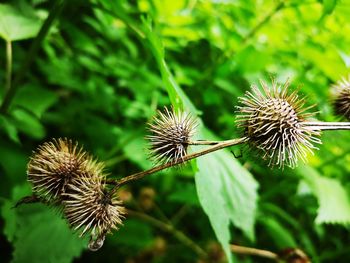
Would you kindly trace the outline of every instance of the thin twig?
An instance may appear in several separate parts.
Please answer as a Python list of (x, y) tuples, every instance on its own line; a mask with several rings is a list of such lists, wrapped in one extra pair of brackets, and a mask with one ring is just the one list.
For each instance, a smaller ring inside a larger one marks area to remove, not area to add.
[(26, 56), (24, 61), (21, 66), (14, 80), (10, 89), (6, 91), (0, 110), (1, 113), (6, 113), (17, 91), (20, 86), (19, 84), (25, 76), (29, 70), (30, 66), (35, 58), (41, 44), (43, 40), (47, 34), (54, 21), (58, 16), (62, 10), (64, 5), (64, 0), (55, 0), (48, 17), (45, 21), (40, 30), (37, 36), (32, 43)]
[(270, 259), (277, 261), (279, 260), (279, 258), (278, 254), (275, 253), (267, 250), (264, 250), (253, 248), (241, 246), (231, 244), (230, 247), (232, 252), (238, 254), (250, 255), (255, 256), (262, 257)]
[(317, 121), (319, 122), (303, 122), (303, 126), (311, 130), (350, 130), (350, 122), (321, 122)]
[[(115, 8), (114, 10), (110, 10), (104, 7), (102, 4), (98, 3), (89, 3), (89, 6), (95, 8), (99, 9), (104, 12), (112, 16), (112, 17), (116, 17), (123, 21), (127, 27), (129, 27), (139, 38), (143, 39), (145, 38), (145, 34), (144, 33), (135, 22), (133, 22), (127, 14), (123, 13), (123, 10), (120, 8)], [(115, 4), (119, 5), (117, 2)]]
[(119, 187), (132, 181), (135, 181), (140, 179), (146, 176), (160, 171), (165, 169), (185, 162), (204, 155), (224, 148), (244, 143), (248, 141), (248, 137), (242, 137), (244, 138), (233, 139), (225, 141), (220, 142), (215, 145), (201, 151), (197, 152), (187, 155), (184, 157), (175, 161), (160, 165), (152, 168), (148, 170), (133, 174), (123, 178), (115, 181), (115, 185), (111, 190), (109, 194), (111, 196), (116, 192)]
[(139, 218), (161, 229), (166, 232), (170, 233), (177, 239), (182, 243), (192, 249), (196, 254), (202, 258), (206, 258), (209, 256), (208, 255), (205, 250), (204, 250), (192, 240), (182, 232), (178, 230), (172, 225), (159, 220), (151, 216), (144, 213), (128, 209), (127, 212), (128, 215)]
[(256, 24), (254, 28), (243, 38), (242, 43), (246, 43), (249, 39), (253, 37), (260, 28), (270, 21), (270, 20), (277, 12), (283, 8), (285, 4), (284, 1), (282, 1), (278, 3), (275, 8), (268, 13), (260, 22)]
[(193, 141), (186, 143), (189, 145), (215, 145), (221, 142), (222, 141), (211, 141), (203, 140), (199, 140), (197, 141)]
[(6, 92), (11, 89), (12, 75), (12, 42), (9, 40), (7, 40), (6, 43), (6, 77), (5, 92)]

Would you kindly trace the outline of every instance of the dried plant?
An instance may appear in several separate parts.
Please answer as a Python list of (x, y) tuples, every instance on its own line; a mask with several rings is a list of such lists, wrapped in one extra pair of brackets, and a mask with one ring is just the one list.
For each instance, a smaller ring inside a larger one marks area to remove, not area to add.
[(91, 237), (89, 248), (92, 250), (97, 250), (102, 246), (106, 234), (110, 233), (113, 229), (117, 230), (119, 225), (121, 225), (125, 212), (124, 208), (121, 205), (122, 203), (115, 194), (110, 195), (106, 189), (106, 178), (101, 169), (99, 168), (103, 166), (94, 162), (88, 162), (83, 165), (85, 165), (93, 170), (86, 169), (86, 172), (75, 178), (68, 185), (68, 191), (64, 195), (63, 203), (64, 209), (64, 214), (70, 226), (75, 230), (81, 230), (80, 237), (88, 233), (89, 233)]
[(251, 92), (246, 92), (245, 96), (240, 98), (240, 103), (243, 105), (237, 107), (238, 113), (236, 121), (239, 127), (243, 128), (244, 135), (249, 138), (249, 142), (253, 148), (258, 149), (262, 154), (263, 159), (269, 160), (269, 165), (282, 167), (286, 165), (290, 167), (295, 167), (299, 158), (305, 161), (308, 152), (312, 153), (312, 149), (317, 149), (313, 143), (321, 143), (318, 131), (309, 129), (305, 123), (306, 118), (314, 116), (315, 113), (305, 113), (311, 107), (305, 107), (305, 99), (299, 99), (296, 91), (292, 92), (288, 91), (289, 82), (287, 81), (283, 86), (278, 84), (273, 80), (271, 89), (265, 82), (261, 81), (262, 90), (253, 84)]
[(66, 190), (67, 185), (80, 171), (82, 163), (89, 157), (77, 143), (73, 143), (72, 140), (64, 139), (54, 139), (50, 142), (47, 142), (42, 145), (35, 151), (28, 164), (27, 171), (28, 180), (33, 184), (33, 192), (42, 198), (48, 201), (57, 201)]
[[(305, 112), (311, 107), (305, 107), (305, 99), (299, 98), (297, 92), (288, 92), (289, 82), (281, 86), (272, 80), (272, 88), (261, 80), (261, 89), (253, 85), (251, 91), (246, 92), (245, 96), (239, 99), (242, 106), (238, 106), (237, 124), (243, 131), (244, 137), (222, 141), (192, 141), (192, 137), (197, 124), (196, 120), (188, 113), (175, 112), (166, 108), (158, 113), (148, 128), (153, 134), (146, 137), (150, 142), (150, 155), (160, 164), (148, 170), (136, 173), (117, 180), (107, 180), (103, 162), (98, 162), (80, 148), (77, 144), (67, 139), (55, 139), (40, 146), (31, 159), (28, 165), (28, 180), (32, 183), (34, 195), (22, 199), (18, 204), (40, 201), (54, 200), (56, 204), (61, 205), (63, 213), (69, 224), (75, 230), (80, 231), (80, 236), (90, 235), (89, 249), (96, 251), (103, 245), (106, 235), (121, 225), (126, 212), (116, 193), (120, 186), (140, 179), (146, 176), (227, 147), (247, 143), (262, 153), (262, 158), (269, 160), (269, 165), (282, 167), (287, 166), (296, 167), (298, 159), (306, 160), (307, 153), (317, 149), (314, 145), (321, 143), (319, 136), (321, 130), (333, 130), (350, 129), (350, 123), (344, 122), (332, 122), (306, 121), (316, 113)], [(188, 149), (189, 145), (208, 145), (209, 147), (189, 154)], [(112, 184), (111, 188), (106, 187), (107, 183)]]
[(164, 107), (164, 112), (158, 111), (158, 114), (153, 119), (152, 123), (149, 123), (149, 129), (152, 134), (146, 137), (150, 142), (150, 154), (156, 163), (176, 162), (177, 160), (182, 159), (187, 153), (188, 147), (197, 125), (196, 121), (191, 114), (185, 113), (184, 112), (176, 113), (173, 109), (169, 110)]
[(350, 74), (349, 76), (346, 80), (346, 78), (342, 78), (342, 79), (332, 86), (332, 93), (334, 97), (332, 102), (334, 110), (337, 115), (345, 117), (348, 120), (350, 120)]

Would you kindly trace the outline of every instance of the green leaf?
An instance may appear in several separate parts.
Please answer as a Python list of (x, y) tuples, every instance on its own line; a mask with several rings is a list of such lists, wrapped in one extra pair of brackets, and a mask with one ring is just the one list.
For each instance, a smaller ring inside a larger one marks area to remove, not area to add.
[(309, 186), (318, 201), (319, 207), (317, 213), (316, 222), (317, 224), (328, 223), (346, 224), (350, 224), (350, 204), (349, 195), (346, 190), (338, 180), (333, 178), (328, 178), (321, 175), (319, 173), (317, 170), (309, 166), (305, 165), (299, 168), (298, 167), (298, 172)]
[(19, 130), (31, 137), (36, 139), (40, 139), (44, 138), (45, 134), (45, 130), (43, 126), (38, 119), (38, 118), (29, 113), (29, 112), (22, 109), (16, 109), (11, 112), (11, 114), (13, 117), (14, 122), (18, 130)]
[[(192, 184), (181, 184), (181, 185), (176, 188), (178, 189), (174, 189), (170, 195), (168, 196), (168, 200), (172, 202), (176, 202), (178, 203), (185, 204), (193, 206), (198, 206), (200, 205), (196, 191), (195, 186)], [(179, 182), (177, 182), (178, 186)]]
[[(335, 81), (348, 74), (348, 70), (342, 58), (336, 49), (329, 47), (325, 48), (309, 43), (299, 51), (300, 55), (304, 57), (304, 59), (308, 60), (311, 62), (329, 78)], [(320, 63), (320, 61), (325, 61), (329, 63)]]
[(33, 113), (36, 117), (41, 118), (42, 114), (50, 107), (57, 102), (58, 98), (57, 94), (49, 90), (45, 89), (32, 85), (28, 85), (21, 88), (17, 93), (13, 102), (13, 105), (22, 107)]
[(197, 191), (201, 205), (208, 216), (218, 239), (222, 245), (227, 257), (231, 258), (229, 243), (231, 241), (229, 228), (231, 223), (242, 230), (251, 240), (254, 240), (254, 233), (253, 229), (256, 216), (257, 194), (258, 184), (249, 172), (245, 169), (226, 151), (222, 150), (199, 158), (197, 160), (199, 170), (195, 176)]
[[(254, 240), (254, 226), (256, 213), (258, 184), (250, 173), (226, 150), (223, 150), (198, 158), (197, 162), (199, 170), (195, 175), (198, 194), (203, 208), (210, 210), (215, 206), (222, 205), (221, 209), (226, 210), (226, 214), (234, 225), (239, 228), (252, 240)], [(207, 139), (216, 139), (209, 131), (203, 129), (201, 135)], [(219, 192), (222, 195), (223, 201), (217, 200)], [(212, 213), (212, 216), (218, 216)]]
[(8, 137), (14, 142), (19, 143), (20, 141), (19, 142), (18, 132), (16, 126), (4, 116), (0, 116), (0, 128), (4, 130)]
[(28, 13), (24, 13), (20, 10), (10, 5), (4, 4), (0, 4), (0, 36), (7, 41), (14, 41), (26, 39), (36, 36), (39, 30), (41, 25), (41, 21), (37, 18), (31, 15), (28, 15)]
[(16, 144), (7, 142), (4, 140), (0, 142), (0, 164), (1, 168), (5, 171), (5, 175), (13, 182), (18, 182), (23, 181), (26, 177), (26, 166), (29, 159), (28, 155), (22, 151), (24, 150)]
[(274, 242), (279, 249), (284, 249), (290, 247), (294, 247), (298, 246), (293, 236), (287, 228), (283, 226), (273, 218), (266, 217), (259, 220), (264, 226), (263, 229), (271, 236), (274, 241)]
[[(12, 262), (16, 263), (27, 262), (48, 262), (67, 263), (72, 262), (73, 258), (78, 257), (87, 245), (86, 240), (78, 238), (68, 226), (67, 224), (56, 211), (48, 209), (48, 207), (41, 204), (35, 204), (23, 205), (15, 209), (11, 208), (19, 198), (18, 194), (14, 193), (12, 200), (7, 200), (2, 207), (2, 214), (5, 224), (5, 233), (7, 237), (13, 244), (14, 249)], [(15, 191), (23, 193), (28, 191), (22, 188), (15, 188)]]
[(165, 61), (164, 56), (164, 50), (163, 45), (161, 41), (154, 31), (152, 27), (152, 22), (150, 18), (143, 18), (143, 25), (145, 34), (150, 43), (150, 47), (157, 62), (160, 70), (163, 82), (168, 93), (170, 99), (175, 110), (183, 110), (184, 104), (188, 107), (191, 112), (196, 112), (195, 108), (182, 90), (176, 82)]
[(24, 196), (28, 195), (32, 192), (31, 191), (29, 184), (26, 183), (25, 185), (17, 185), (12, 189), (12, 193), (11, 200), (6, 199), (1, 208), (1, 216), (5, 219), (4, 232), (4, 233), (9, 241), (12, 242), (14, 241), (17, 227), (17, 222), (16, 224), (17, 216), (17, 210), (13, 208), (14, 205), (16, 201), (12, 201), (15, 200), (19, 200)]
[(337, 2), (337, 0), (323, 0), (323, 16), (330, 15), (334, 10), (336, 6)]
[[(152, 227), (145, 223), (135, 219), (129, 219), (125, 221), (124, 225), (118, 232), (115, 236), (110, 236), (111, 243), (115, 243), (119, 246), (122, 245), (126, 245), (131, 246), (137, 249), (141, 249), (150, 245), (151, 245), (153, 240)], [(139, 237), (142, 236), (142, 238)]]
[[(230, 234), (230, 224), (232, 223), (243, 231), (250, 239), (254, 240), (254, 233), (253, 229), (256, 215), (257, 197), (257, 192), (258, 184), (249, 172), (245, 169), (224, 150), (202, 157), (197, 160), (198, 168), (195, 178), (197, 191), (200, 203), (209, 218), (214, 231), (224, 250), (229, 262), (233, 260), (230, 250), (229, 243), (231, 239)], [(164, 52), (162, 44), (159, 38), (152, 29), (150, 20), (143, 19), (145, 34), (149, 41), (151, 48), (156, 59), (166, 88), (170, 99), (175, 109), (182, 109), (184, 107), (195, 115), (199, 112), (176, 82), (167, 65), (164, 58)], [(202, 138), (210, 139), (212, 136), (199, 118), (199, 133)]]

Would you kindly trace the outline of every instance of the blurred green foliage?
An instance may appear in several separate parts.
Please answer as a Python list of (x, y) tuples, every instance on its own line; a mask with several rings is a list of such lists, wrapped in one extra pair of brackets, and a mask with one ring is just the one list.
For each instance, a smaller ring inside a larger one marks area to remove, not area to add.
[[(228, 139), (240, 136), (234, 124), (234, 113), (239, 97), (260, 79), (268, 80), (272, 76), (282, 83), (288, 78), (292, 81), (291, 89), (299, 88), (301, 93), (307, 96), (307, 104), (316, 106), (318, 120), (336, 121), (330, 102), (330, 85), (349, 73), (350, 61), (350, 1), (242, 0), (155, 0), (121, 1), (96, 0), (82, 1), (13, 0), (0, 3), (0, 96), (3, 101), (6, 91), (6, 45), (11, 43), (13, 59), (12, 72), (14, 81), (28, 57), (28, 52), (40, 29), (50, 13), (53, 2), (64, 2), (64, 10), (54, 22), (24, 76), (8, 110), (0, 114), (0, 159), (1, 259), (6, 262), (204, 262), (188, 244), (160, 227), (140, 217), (127, 216), (123, 228), (109, 236), (103, 248), (97, 252), (86, 251), (87, 240), (78, 238), (68, 227), (58, 212), (36, 203), (13, 209), (15, 202), (31, 192), (26, 179), (26, 166), (32, 151), (41, 143), (55, 137), (68, 137), (78, 141), (88, 150), (106, 163), (111, 178), (120, 178), (151, 167), (144, 138), (147, 133), (146, 124), (159, 108), (171, 104), (177, 109), (187, 109), (200, 117), (197, 139)], [(345, 131), (331, 131), (323, 134), (320, 148), (306, 165), (301, 164), (297, 169), (271, 170), (243, 147), (232, 147), (233, 152), (243, 151), (243, 158), (235, 159), (227, 149), (201, 158), (184, 168), (167, 170), (124, 187), (119, 193), (129, 208), (171, 225), (185, 234), (210, 255), (213, 262), (268, 262), (259, 258), (234, 255), (230, 252), (230, 243), (277, 251), (290, 247), (299, 247), (316, 262), (349, 262), (350, 186), (347, 179), (350, 171), (350, 133)], [(153, 190), (150, 207), (144, 204), (144, 189)]]

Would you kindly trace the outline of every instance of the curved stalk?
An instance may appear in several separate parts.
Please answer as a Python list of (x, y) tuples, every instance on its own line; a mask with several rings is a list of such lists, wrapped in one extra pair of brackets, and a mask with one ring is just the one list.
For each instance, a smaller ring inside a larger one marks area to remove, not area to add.
[(11, 87), (5, 92), (4, 98), (0, 108), (0, 113), (6, 113), (17, 91), (20, 86), (19, 84), (23, 78), (24, 78), (37, 54), (37, 53), (42, 42), (52, 25), (54, 20), (56, 19), (62, 10), (64, 5), (64, 0), (55, 0), (51, 9), (49, 15), (42, 26), (37, 36), (33, 41), (19, 70), (13, 82)]
[(264, 250), (253, 248), (241, 246), (231, 244), (230, 247), (232, 252), (238, 254), (248, 255), (261, 257), (270, 259), (276, 261), (280, 260), (279, 259), (279, 257), (276, 253), (266, 250)]
[(8, 40), (7, 42), (6, 40), (6, 77), (5, 92), (7, 92), (11, 89), (12, 75), (12, 42)]
[(127, 214), (131, 216), (139, 218), (161, 229), (166, 232), (170, 233), (177, 239), (182, 243), (192, 249), (196, 254), (202, 258), (207, 258), (208, 256), (207, 252), (204, 250), (197, 244), (191, 239), (182, 232), (178, 230), (170, 223), (166, 223), (147, 214), (140, 212), (127, 209)]
[(198, 140), (196, 141), (191, 141), (186, 144), (191, 145), (215, 145), (223, 141), (212, 141), (202, 140)]
[(148, 170), (133, 174), (123, 178), (119, 180), (114, 181), (114, 186), (111, 190), (109, 194), (111, 196), (114, 194), (119, 187), (132, 181), (135, 181), (140, 179), (146, 176), (160, 171), (165, 169), (185, 162), (196, 158), (209, 153), (228, 147), (244, 143), (248, 141), (248, 137), (242, 137), (244, 138), (233, 139), (216, 143), (216, 144), (204, 150), (187, 155), (184, 157), (173, 162), (169, 162), (152, 168)]

